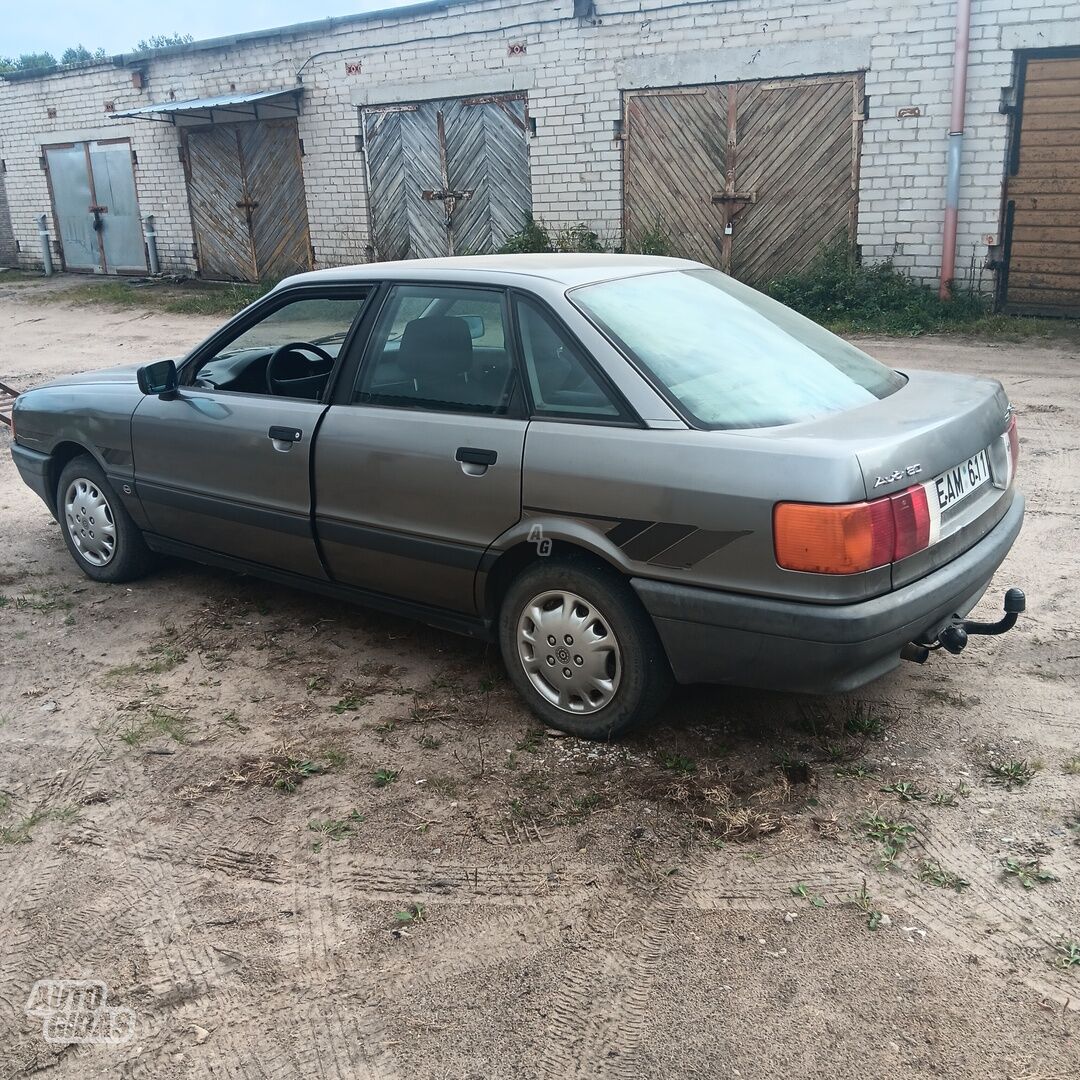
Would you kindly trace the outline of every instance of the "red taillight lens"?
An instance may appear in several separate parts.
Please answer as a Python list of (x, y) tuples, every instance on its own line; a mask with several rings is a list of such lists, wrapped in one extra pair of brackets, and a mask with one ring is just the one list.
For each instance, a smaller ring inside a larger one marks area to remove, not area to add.
[(927, 547), (930, 540), (930, 514), (926, 491), (920, 484), (890, 497), (889, 501), (892, 507), (895, 530), (895, 545), (892, 561), (898, 561)]
[(777, 562), (782, 568), (814, 573), (835, 574), (859, 573), (899, 560), (927, 547), (930, 541), (931, 521), (925, 489), (917, 485), (897, 494), (866, 502), (839, 505), (827, 504), (779, 503), (774, 509), (774, 543)]
[(1019, 454), (1019, 443), (1016, 416), (1012, 414), (1007, 430), (1007, 434), (1010, 456), (1010, 480), (1014, 478), (1016, 474)]

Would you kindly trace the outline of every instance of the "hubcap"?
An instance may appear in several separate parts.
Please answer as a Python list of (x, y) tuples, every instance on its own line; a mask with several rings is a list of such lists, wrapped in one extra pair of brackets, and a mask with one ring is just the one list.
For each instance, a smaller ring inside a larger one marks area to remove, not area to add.
[(105, 566), (113, 558), (116, 548), (116, 529), (112, 510), (105, 496), (94, 482), (85, 478), (77, 478), (70, 483), (65, 494), (64, 505), (67, 529), (74, 545), (82, 558), (90, 564), (97, 567)]
[(536, 689), (543, 697), (562, 711), (581, 714), (593, 713), (607, 705), (615, 695), (621, 679), (621, 656), (618, 643), (606, 619), (594, 605), (572, 592), (559, 590), (540, 593), (525, 606), (519, 620), (517, 634), (519, 656), (525, 672)]

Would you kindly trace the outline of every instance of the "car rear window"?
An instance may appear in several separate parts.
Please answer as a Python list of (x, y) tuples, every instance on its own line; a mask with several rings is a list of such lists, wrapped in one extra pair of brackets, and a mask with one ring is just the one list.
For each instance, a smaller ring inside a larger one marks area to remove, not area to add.
[(628, 277), (574, 289), (569, 297), (657, 386), (695, 424), (709, 428), (734, 429), (791, 424), (861, 406), (892, 394), (905, 383), (905, 378), (800, 314), (719, 272), (705, 268)]

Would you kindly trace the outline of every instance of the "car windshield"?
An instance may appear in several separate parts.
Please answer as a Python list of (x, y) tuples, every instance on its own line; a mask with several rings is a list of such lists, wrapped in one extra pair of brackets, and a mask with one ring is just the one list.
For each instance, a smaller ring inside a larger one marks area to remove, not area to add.
[(732, 429), (790, 424), (857, 407), (890, 395), (904, 384), (905, 378), (798, 313), (717, 271), (704, 268), (642, 275), (581, 287), (570, 293), (571, 300), (699, 426)]

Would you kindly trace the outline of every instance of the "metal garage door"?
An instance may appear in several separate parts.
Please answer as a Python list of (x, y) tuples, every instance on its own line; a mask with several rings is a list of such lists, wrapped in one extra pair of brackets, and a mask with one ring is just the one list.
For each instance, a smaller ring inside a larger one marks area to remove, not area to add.
[(312, 267), (312, 256), (300, 148), (295, 120), (283, 119), (233, 124), (218, 124), (184, 130), (184, 154), (188, 191), (200, 273), (205, 277), (253, 281), (277, 279)]
[(1006, 310), (1019, 313), (1080, 316), (1080, 54), (1046, 57), (1031, 56), (1021, 61), (1021, 95), (1014, 128), (1007, 188), (1004, 295)]
[(521, 228), (532, 205), (529, 171), (526, 103), (523, 97), (511, 95), (364, 108), (363, 113), (364, 141), (376, 258), (398, 259), (492, 252)]
[(639, 245), (646, 234), (658, 229), (679, 255), (714, 265), (746, 281), (759, 283), (807, 267), (821, 246), (843, 231), (855, 237), (863, 95), (861, 73), (806, 78), (745, 82), (625, 93), (624, 227), (629, 247)]
[(44, 147), (55, 225), (60, 241), (65, 270), (104, 273), (145, 273), (147, 269), (130, 143), (126, 139), (62, 144)]

